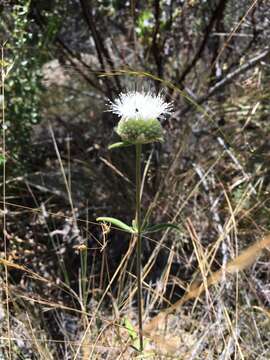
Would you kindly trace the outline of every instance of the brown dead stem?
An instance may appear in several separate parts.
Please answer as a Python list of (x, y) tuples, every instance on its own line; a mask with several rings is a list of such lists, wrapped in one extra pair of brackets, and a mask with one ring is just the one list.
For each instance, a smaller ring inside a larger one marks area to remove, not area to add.
[(206, 283), (202, 282), (201, 284), (194, 288), (194, 287), (189, 291), (178, 301), (168, 308), (162, 311), (156, 316), (147, 323), (144, 327), (144, 332), (145, 336), (152, 338), (152, 334), (166, 321), (167, 316), (175, 311), (180, 309), (180, 307), (188, 301), (192, 299), (198, 298), (206, 289), (212, 285), (217, 284), (221, 280), (224, 273), (231, 274), (241, 271), (252, 265), (261, 254), (263, 250), (270, 246), (270, 234), (261, 240), (252, 245), (243, 251), (240, 255), (230, 262), (227, 265), (225, 269), (221, 269), (212, 274), (207, 278)]

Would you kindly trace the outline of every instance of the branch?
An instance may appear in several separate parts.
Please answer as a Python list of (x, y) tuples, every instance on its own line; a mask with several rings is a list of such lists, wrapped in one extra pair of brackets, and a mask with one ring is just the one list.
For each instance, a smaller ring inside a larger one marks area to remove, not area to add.
[(202, 97), (198, 100), (200, 103), (205, 101), (215, 93), (221, 88), (230, 83), (237, 77), (241, 74), (245, 72), (255, 66), (270, 54), (270, 48), (267, 48), (260, 54), (253, 58), (249, 60), (243, 65), (238, 68), (227, 75), (220, 81), (215, 84), (214, 86), (209, 89), (208, 94)]
[(98, 79), (96, 83), (88, 76), (85, 73), (76, 62), (76, 61), (85, 67), (89, 71), (90, 69), (92, 73), (96, 75), (97, 71), (91, 70), (90, 67), (75, 54), (73, 52), (62, 40), (58, 35), (56, 38), (56, 42), (61, 46), (61, 50), (62, 52), (73, 67), (91, 86), (104, 93), (104, 92), (98, 83)]
[[(266, 48), (264, 51), (255, 57), (249, 60), (243, 65), (239, 67), (238, 68), (227, 75), (221, 80), (216, 83), (215, 85), (210, 88), (207, 94), (200, 97), (197, 97), (194, 93), (192, 96), (193, 100), (198, 104), (201, 104), (208, 100), (211, 96), (213, 96), (216, 92), (232, 82), (233, 80), (243, 73), (247, 71), (255, 66), (270, 55), (270, 48)], [(180, 117), (184, 115), (189, 111), (190, 107), (191, 106), (188, 106), (182, 110), (179, 115)], [(189, 95), (191, 96), (190, 92)]]
[[(89, 66), (78, 57), (64, 42), (58, 35), (55, 38), (56, 43), (60, 46), (60, 50), (64, 56), (66, 56), (67, 59), (73, 67), (75, 71), (76, 71), (94, 88), (95, 88), (101, 92), (104, 92), (100, 86), (99, 85), (97, 80), (95, 83), (95, 81), (85, 74), (85, 73), (76, 62), (76, 61), (82, 65), (89, 70)], [(38, 10), (36, 10), (36, 12), (32, 14), (32, 16), (35, 21), (35, 22), (39, 28), (40, 28), (43, 32), (47, 25), (42, 16)], [(97, 73), (95, 71), (91, 70), (93, 74)]]
[[(91, 2), (90, 2), (86, 0), (80, 0), (81, 7), (83, 12), (83, 15), (88, 26), (92, 34), (94, 41), (97, 53), (97, 55), (103, 71), (106, 71), (105, 63), (104, 61), (103, 54), (105, 57), (105, 59), (109, 65), (111, 70), (115, 72), (114, 64), (106, 47), (104, 46), (103, 41), (101, 37), (96, 28), (93, 17), (92, 12)], [(121, 87), (119, 79), (116, 75), (114, 79), (114, 80), (117, 86), (118, 91), (121, 91)], [(106, 79), (105, 81), (109, 92), (110, 97), (112, 97), (111, 90), (110, 88), (108, 79)]]
[(197, 52), (194, 56), (190, 64), (188, 64), (181, 75), (179, 80), (177, 81), (181, 84), (192, 69), (196, 64), (205, 48), (208, 39), (210, 35), (212, 29), (217, 19), (220, 19), (224, 11), (226, 6), (227, 0), (220, 0), (220, 1), (217, 7), (213, 13), (209, 23), (206, 27), (204, 32), (205, 34), (202, 42)]
[(157, 68), (157, 73), (160, 78), (162, 77), (163, 72), (162, 55), (161, 57), (162, 50), (159, 45), (158, 42), (158, 36), (160, 32), (160, 2), (159, 0), (155, 0), (154, 5), (155, 25), (155, 26), (152, 43), (152, 53), (153, 53)]

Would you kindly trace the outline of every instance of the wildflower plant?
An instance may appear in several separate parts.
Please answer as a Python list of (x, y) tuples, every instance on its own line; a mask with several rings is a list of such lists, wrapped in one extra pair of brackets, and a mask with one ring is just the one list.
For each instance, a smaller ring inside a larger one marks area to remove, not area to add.
[(135, 219), (130, 226), (119, 220), (111, 217), (100, 217), (96, 220), (111, 223), (116, 227), (132, 234), (137, 238), (137, 257), (136, 264), (137, 286), (138, 311), (139, 333), (139, 350), (143, 352), (143, 335), (142, 312), (142, 267), (141, 263), (142, 249), (142, 236), (151, 233), (168, 228), (179, 228), (172, 224), (162, 224), (150, 225), (143, 221), (142, 222), (141, 209), (141, 161), (142, 145), (148, 143), (163, 141), (163, 129), (160, 120), (164, 118), (172, 113), (172, 103), (167, 103), (160, 94), (155, 96), (150, 92), (144, 92), (132, 91), (134, 92), (121, 93), (115, 101), (109, 103), (109, 111), (119, 116), (120, 120), (115, 130), (120, 137), (122, 141), (109, 146), (110, 149), (135, 145), (136, 151), (136, 212)]
[(166, 103), (160, 95), (154, 96), (149, 92), (148, 93), (134, 92), (124, 94), (120, 94), (119, 98), (114, 101), (110, 106), (111, 111), (116, 114), (121, 118), (116, 129), (116, 131), (123, 141), (132, 144), (141, 144), (154, 142), (163, 140), (163, 131), (159, 119), (164, 118), (164, 116), (170, 114), (173, 106), (169, 103)]

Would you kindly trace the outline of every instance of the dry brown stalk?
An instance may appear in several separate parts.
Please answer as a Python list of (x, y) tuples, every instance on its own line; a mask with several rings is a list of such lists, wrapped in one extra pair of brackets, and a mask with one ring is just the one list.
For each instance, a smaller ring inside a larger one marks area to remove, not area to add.
[(180, 308), (184, 304), (188, 301), (199, 297), (205, 289), (212, 285), (217, 284), (222, 278), (224, 274), (232, 274), (245, 269), (249, 266), (252, 265), (261, 254), (263, 250), (270, 246), (270, 234), (259, 241), (252, 245), (246, 249), (236, 258), (227, 264), (226, 269), (221, 269), (212, 274), (207, 278), (206, 285), (202, 283), (194, 288), (194, 286), (190, 286), (191, 290), (186, 293), (183, 297), (167, 309), (163, 310), (156, 316), (149, 321), (144, 327), (144, 334), (151, 337), (151, 334), (156, 331), (156, 329), (162, 325), (166, 319), (167, 316)]

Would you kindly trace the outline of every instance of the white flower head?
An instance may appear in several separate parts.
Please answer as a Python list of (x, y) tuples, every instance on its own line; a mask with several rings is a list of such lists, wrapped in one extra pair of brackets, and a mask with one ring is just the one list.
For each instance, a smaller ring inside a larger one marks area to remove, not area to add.
[(172, 103), (166, 103), (163, 98), (160, 94), (156, 95), (156, 96), (152, 93), (150, 91), (146, 92), (131, 91), (126, 93), (121, 93), (117, 99), (113, 102), (110, 102), (110, 111), (116, 114), (124, 120), (132, 119), (137, 120), (145, 120), (145, 121), (153, 119), (164, 118), (164, 116), (172, 113)]

